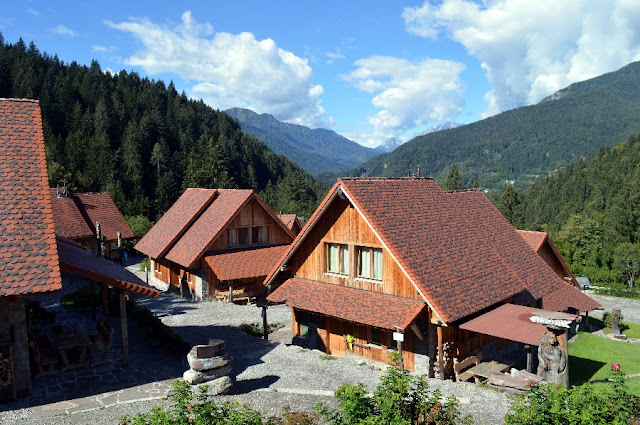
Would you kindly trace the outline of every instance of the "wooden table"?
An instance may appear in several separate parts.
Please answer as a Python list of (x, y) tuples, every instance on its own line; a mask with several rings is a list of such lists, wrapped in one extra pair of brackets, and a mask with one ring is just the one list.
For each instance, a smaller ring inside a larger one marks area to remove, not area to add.
[(477, 365), (466, 370), (476, 376), (481, 377), (487, 380), (491, 374), (496, 373), (501, 373), (510, 369), (510, 365), (500, 363), (496, 361), (492, 361), (488, 362), (482, 362)]
[[(61, 370), (66, 370), (86, 366), (85, 357), (87, 349), (90, 344), (90, 341), (86, 333), (81, 328), (74, 328), (72, 329), (68, 329), (59, 334), (54, 336), (54, 345), (59, 352), (63, 363), (63, 366)], [(79, 353), (77, 360), (72, 363), (69, 359), (68, 353), (75, 349), (79, 349)]]

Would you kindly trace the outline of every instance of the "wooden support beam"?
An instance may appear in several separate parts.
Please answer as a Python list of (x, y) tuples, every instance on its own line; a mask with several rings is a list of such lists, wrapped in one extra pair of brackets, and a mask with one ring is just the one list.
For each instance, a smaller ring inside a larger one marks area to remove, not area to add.
[(436, 325), (429, 323), (428, 326), (428, 354), (429, 358), (428, 375), (429, 378), (435, 378), (435, 367), (437, 348), (437, 336)]
[(122, 344), (123, 360), (123, 364), (126, 368), (128, 365), (128, 356), (129, 352), (128, 341), (128, 328), (127, 321), (126, 308), (125, 291), (121, 290), (118, 290), (120, 313), (121, 326), (122, 334)]
[(533, 371), (533, 349), (531, 345), (525, 345), (524, 348), (527, 352), (527, 361), (526, 368), (527, 372), (531, 373), (535, 373)]
[(262, 309), (263, 329), (263, 339), (267, 341), (268, 341), (268, 330), (267, 311), (267, 306), (263, 304)]
[(444, 380), (444, 372), (443, 355), (444, 357), (443, 346), (444, 343), (443, 338), (443, 330), (441, 326), (437, 326), (438, 351), (438, 366), (439, 374), (438, 378), (441, 380)]
[(95, 281), (91, 280), (89, 282), (89, 299), (91, 311), (92, 319), (94, 322), (96, 319), (96, 304), (95, 287), (96, 289)]
[(591, 327), (589, 321), (589, 313), (587, 310), (585, 313), (585, 329), (588, 333), (589, 332), (591, 331)]
[(233, 303), (233, 280), (230, 280), (229, 283), (229, 302), (232, 303)]
[(105, 327), (108, 335), (110, 328), (109, 297), (109, 292), (108, 285), (103, 283), (102, 286), (102, 292), (103, 316), (105, 319)]
[(410, 326), (420, 341), (423, 342), (424, 340), (424, 336), (418, 327), (415, 323), (412, 323)]

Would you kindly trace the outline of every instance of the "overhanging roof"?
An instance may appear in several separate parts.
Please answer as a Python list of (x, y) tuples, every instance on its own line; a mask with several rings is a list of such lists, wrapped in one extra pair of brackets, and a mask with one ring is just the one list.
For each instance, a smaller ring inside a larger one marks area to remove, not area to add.
[(386, 294), (347, 287), (299, 278), (291, 278), (286, 281), (266, 299), (278, 303), (284, 303), (289, 306), (349, 321), (390, 330), (397, 328), (406, 329), (411, 323), (422, 311), (426, 304), (420, 300), (393, 296)]
[(473, 319), (459, 325), (460, 329), (471, 331), (504, 339), (532, 345), (539, 345), (541, 337), (547, 330), (547, 326), (537, 323), (531, 322), (530, 318), (535, 313), (552, 313), (556, 315), (563, 315), (569, 320), (574, 320), (577, 316), (572, 314), (552, 312), (520, 305), (508, 304), (504, 304)]
[(156, 298), (160, 294), (156, 289), (152, 288), (128, 270), (108, 260), (95, 256), (74, 242), (60, 237), (56, 237), (57, 246), (61, 269), (83, 277), (121, 289)]
[(221, 281), (259, 277), (265, 277), (271, 270), (287, 249), (289, 245), (279, 245), (281, 246), (264, 247), (252, 249), (236, 250), (209, 255), (205, 257), (205, 261)]

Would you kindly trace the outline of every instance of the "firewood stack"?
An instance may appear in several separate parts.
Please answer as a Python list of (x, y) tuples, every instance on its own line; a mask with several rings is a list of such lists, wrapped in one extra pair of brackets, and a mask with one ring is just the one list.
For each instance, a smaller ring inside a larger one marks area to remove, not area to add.
[(11, 385), (13, 377), (12, 374), (11, 359), (3, 355), (5, 354), (0, 353), (0, 389), (3, 389)]

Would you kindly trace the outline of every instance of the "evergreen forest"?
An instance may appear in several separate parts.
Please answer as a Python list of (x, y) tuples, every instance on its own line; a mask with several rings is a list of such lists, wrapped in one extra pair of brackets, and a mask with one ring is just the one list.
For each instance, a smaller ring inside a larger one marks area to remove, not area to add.
[(125, 216), (143, 216), (156, 221), (188, 187), (219, 188), (253, 188), (276, 212), (291, 213), (309, 217), (327, 188), (285, 157), (274, 153), (262, 142), (242, 132), (237, 121), (225, 114), (176, 91), (174, 84), (142, 78), (137, 73), (124, 71), (114, 74), (103, 71), (96, 60), (87, 67), (74, 62), (66, 64), (57, 57), (40, 52), (33, 42), (27, 46), (21, 39), (14, 44), (5, 43), (0, 32), (0, 97), (40, 99), (47, 158), (49, 182), (52, 187), (65, 184), (74, 192), (92, 192), (107, 191)]

